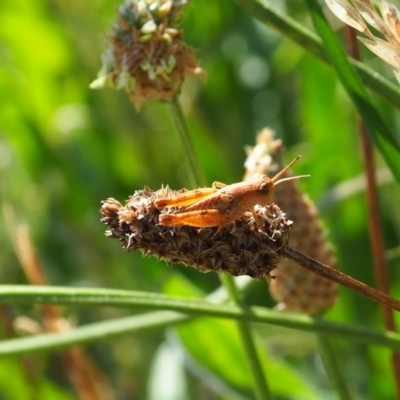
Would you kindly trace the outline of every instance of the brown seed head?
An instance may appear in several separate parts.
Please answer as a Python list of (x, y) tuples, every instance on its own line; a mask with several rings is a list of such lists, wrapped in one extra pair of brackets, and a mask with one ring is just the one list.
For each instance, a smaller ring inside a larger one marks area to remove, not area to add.
[(108, 86), (118, 89), (124, 89), (129, 95), (136, 108), (139, 109), (145, 100), (170, 100), (179, 90), (187, 75), (204, 75), (196, 59), (194, 50), (182, 41), (182, 32), (178, 29), (176, 21), (188, 0), (127, 0), (119, 9), (118, 18), (109, 37), (109, 46), (102, 56), (102, 68), (96, 80), (91, 84), (91, 88), (96, 89)]
[(219, 233), (216, 228), (195, 228), (187, 226), (172, 227), (159, 225), (158, 220), (160, 214), (175, 212), (173, 208), (158, 210), (154, 204), (155, 199), (174, 196), (187, 190), (176, 192), (167, 187), (154, 192), (147, 188), (135, 192), (123, 207), (117, 200), (110, 198), (102, 202), (101, 212), (103, 221), (108, 227), (105, 236), (121, 241), (123, 248), (128, 251), (139, 250), (145, 255), (151, 255), (172, 263), (180, 263), (194, 267), (202, 272), (226, 272), (235, 276), (248, 275), (256, 279), (269, 278), (272, 270), (276, 268), (281, 259), (281, 254), (287, 244), (289, 236), (289, 229), (292, 224), (275, 204), (271, 203), (265, 207), (257, 206), (254, 211), (263, 225), (263, 233), (258, 227), (251, 213), (246, 213), (239, 219), (223, 228)]
[[(330, 308), (334, 304), (337, 297), (337, 287), (336, 283), (298, 266), (295, 262), (289, 259), (284, 259), (274, 273), (276, 278), (270, 282), (270, 291), (273, 297), (279, 301), (278, 309), (309, 314), (319, 314)], [(289, 245), (294, 248), (323, 263), (335, 268), (336, 263), (332, 248), (326, 238), (326, 234), (314, 203), (302, 192), (295, 182), (288, 182), (283, 185), (276, 186), (273, 199), (284, 209), (288, 216), (295, 221), (290, 236)], [(248, 157), (246, 161), (247, 172), (244, 180), (250, 180), (262, 173), (272, 176), (282, 169), (281, 155), (282, 141), (274, 139), (274, 133), (269, 129), (265, 129), (258, 135), (256, 147), (248, 150)], [(279, 182), (292, 177), (289, 171), (285, 171), (284, 177)]]

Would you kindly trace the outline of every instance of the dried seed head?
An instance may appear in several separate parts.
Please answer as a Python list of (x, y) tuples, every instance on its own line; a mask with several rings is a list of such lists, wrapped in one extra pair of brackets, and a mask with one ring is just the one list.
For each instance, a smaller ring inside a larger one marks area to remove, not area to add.
[(119, 9), (118, 18), (109, 37), (109, 46), (102, 56), (102, 68), (96, 80), (91, 84), (91, 88), (96, 89), (108, 86), (118, 89), (124, 89), (129, 95), (136, 108), (139, 109), (145, 100), (170, 100), (179, 90), (187, 75), (204, 75), (196, 59), (194, 50), (182, 41), (182, 33), (176, 26), (176, 20), (180, 14), (187, 0), (127, 0)]
[[(346, 24), (363, 33), (367, 37), (358, 37), (359, 40), (372, 52), (388, 64), (395, 68), (394, 73), (396, 78), (400, 83), (400, 13), (394, 5), (384, 0), (380, 2), (379, 6), (380, 14), (376, 10), (373, 3), (369, 0), (325, 0), (326, 4), (337, 17)], [(367, 25), (372, 27), (379, 32), (378, 35), (371, 32)]]
[[(333, 282), (299, 266), (293, 261), (285, 258), (274, 272), (275, 278), (270, 283), (270, 293), (279, 302), (278, 308), (284, 310), (312, 314), (319, 314), (332, 306), (337, 298), (337, 285)], [(295, 221), (290, 236), (288, 245), (317, 260), (332, 267), (336, 267), (336, 261), (331, 246), (328, 241), (316, 208), (313, 202), (305, 195), (301, 191), (295, 181), (290, 181), (283, 185), (278, 185), (275, 189), (273, 200), (277, 202), (285, 211), (290, 219)], [(245, 165), (247, 169), (245, 180), (251, 179), (261, 174), (272, 176), (282, 169), (281, 157), (282, 141), (274, 139), (274, 133), (269, 129), (265, 129), (258, 134), (256, 147), (248, 150), (248, 157)], [(291, 175), (287, 172), (285, 176)]]
[(106, 233), (107, 237), (120, 240), (124, 249), (130, 251), (138, 249), (145, 255), (151, 255), (172, 263), (180, 263), (194, 267), (202, 272), (212, 271), (229, 273), (235, 276), (248, 275), (256, 279), (269, 278), (271, 271), (276, 268), (281, 259), (281, 255), (288, 241), (289, 235), (289, 229), (292, 224), (275, 204), (271, 203), (265, 207), (257, 206), (255, 212), (263, 225), (264, 231), (260, 231), (251, 213), (247, 213), (241, 218), (225, 227), (218, 233), (216, 228), (195, 228), (187, 226), (171, 227), (158, 225), (159, 214), (174, 212), (174, 208), (159, 210), (154, 205), (155, 199), (174, 196), (187, 190), (173, 191), (167, 187), (154, 192), (147, 188), (135, 192), (123, 207), (116, 199), (110, 198), (102, 202), (101, 212), (103, 221), (108, 227)]

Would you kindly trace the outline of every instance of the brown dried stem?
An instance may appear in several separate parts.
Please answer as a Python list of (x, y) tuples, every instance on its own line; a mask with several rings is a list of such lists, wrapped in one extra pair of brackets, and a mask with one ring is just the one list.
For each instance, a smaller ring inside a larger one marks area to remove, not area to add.
[(317, 261), (292, 248), (288, 245), (283, 252), (284, 255), (294, 261), (302, 267), (317, 274), (340, 284), (347, 287), (380, 304), (396, 310), (400, 312), (400, 302), (383, 292), (373, 288), (339, 271)]
[[(357, 123), (360, 136), (360, 141), (365, 170), (366, 180), (367, 186), (366, 190), (369, 230), (369, 234), (372, 252), (375, 275), (379, 290), (386, 294), (390, 293), (389, 279), (387, 266), (385, 258), (383, 237), (383, 233), (380, 216), (378, 195), (377, 188), (372, 144), (364, 123), (360, 117), (357, 117)], [(354, 59), (359, 60), (361, 59), (355, 30), (347, 25), (345, 28), (346, 37), (349, 53)], [(395, 377), (397, 393), (397, 399), (400, 399), (400, 354), (393, 351), (392, 358), (392, 365), (393, 373)], [(391, 309), (382, 305), (381, 310), (385, 326), (388, 330), (396, 332), (396, 329), (393, 312)]]

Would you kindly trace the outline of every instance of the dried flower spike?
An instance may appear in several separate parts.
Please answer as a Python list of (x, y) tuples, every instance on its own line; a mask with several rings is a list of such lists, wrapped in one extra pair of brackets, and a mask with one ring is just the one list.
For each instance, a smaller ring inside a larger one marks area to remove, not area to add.
[[(368, 37), (358, 37), (359, 40), (371, 51), (388, 64), (395, 68), (394, 72), (396, 79), (400, 82), (400, 14), (396, 7), (392, 4), (386, 1), (381, 1), (379, 5), (380, 16), (370, 0), (353, 0), (352, 2), (348, 0), (325, 0), (327, 5), (333, 13), (343, 22), (366, 35)], [(369, 30), (367, 25), (369, 25), (381, 33), (381, 37), (375, 35)]]
[[(285, 257), (274, 272), (275, 278), (270, 283), (270, 291), (273, 297), (279, 301), (278, 308), (284, 310), (312, 314), (321, 313), (333, 305), (337, 297), (337, 285), (333, 282), (299, 266), (292, 260)], [(330, 244), (326, 241), (325, 233), (318, 215), (318, 212), (313, 202), (301, 192), (295, 181), (291, 181), (275, 188), (274, 200), (284, 209), (290, 219), (295, 221), (290, 236), (289, 245), (317, 260), (335, 268), (335, 259)], [(281, 162), (280, 158), (282, 146), (282, 141), (274, 139), (274, 133), (269, 129), (265, 129), (258, 134), (256, 147), (248, 149), (248, 157), (245, 165), (247, 170), (245, 180), (251, 179), (260, 174), (265, 174), (272, 176), (281, 169)]]
[(108, 86), (118, 89), (124, 89), (129, 95), (136, 108), (139, 109), (144, 101), (151, 100), (170, 100), (179, 90), (187, 75), (204, 75), (196, 59), (194, 50), (182, 41), (182, 32), (178, 29), (176, 21), (188, 0), (127, 0), (119, 9), (118, 18), (109, 37), (109, 46), (102, 56), (102, 68), (96, 80), (89, 87), (96, 89)]
[(186, 192), (186, 190), (172, 191), (167, 187), (154, 192), (147, 188), (134, 192), (124, 207), (115, 199), (110, 198), (102, 202), (101, 212), (103, 221), (108, 227), (106, 233), (107, 237), (120, 240), (124, 249), (130, 251), (138, 249), (145, 255), (151, 255), (172, 263), (180, 263), (194, 267), (202, 272), (225, 272), (235, 276), (248, 275), (256, 279), (269, 278), (271, 273), (277, 266), (281, 260), (281, 256), (288, 242), (289, 234), (289, 229), (292, 224), (275, 204), (271, 203), (264, 207), (257, 206), (254, 211), (264, 230), (261, 231), (252, 214), (247, 212), (240, 218), (224, 227), (218, 233), (216, 228), (198, 228), (187, 226), (163, 226), (159, 224), (159, 216), (175, 212), (176, 208), (171, 208), (160, 210), (154, 205), (157, 199), (172, 197)]

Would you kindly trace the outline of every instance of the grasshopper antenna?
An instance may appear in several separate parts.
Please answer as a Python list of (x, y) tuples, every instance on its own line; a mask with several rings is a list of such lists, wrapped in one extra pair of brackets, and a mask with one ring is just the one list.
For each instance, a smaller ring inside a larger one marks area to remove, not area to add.
[(310, 175), (302, 175), (289, 177), (281, 179), (279, 179), (283, 174), (287, 172), (289, 168), (301, 158), (301, 156), (299, 155), (291, 162), (278, 173), (270, 180), (275, 184), (278, 184), (284, 182), (298, 179), (308, 177), (310, 177)]

